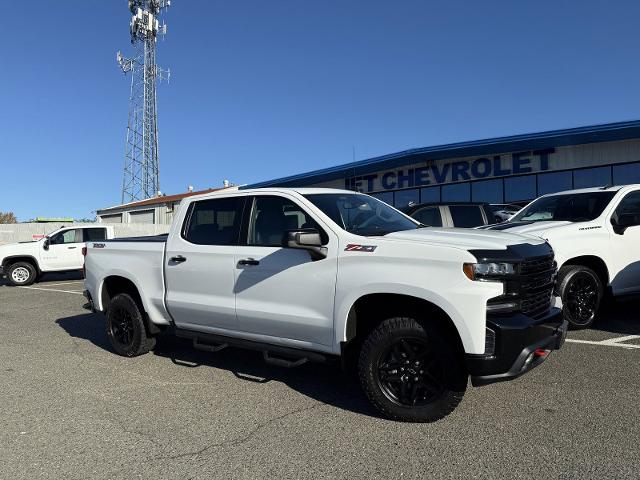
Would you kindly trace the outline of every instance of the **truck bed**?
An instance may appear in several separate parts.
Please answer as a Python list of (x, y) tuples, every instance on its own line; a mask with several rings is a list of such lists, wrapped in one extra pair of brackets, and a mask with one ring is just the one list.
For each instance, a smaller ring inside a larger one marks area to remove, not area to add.
[(145, 242), (162, 243), (166, 243), (169, 234), (161, 234), (159, 235), (149, 236), (127, 237), (123, 237), (106, 240), (106, 242)]

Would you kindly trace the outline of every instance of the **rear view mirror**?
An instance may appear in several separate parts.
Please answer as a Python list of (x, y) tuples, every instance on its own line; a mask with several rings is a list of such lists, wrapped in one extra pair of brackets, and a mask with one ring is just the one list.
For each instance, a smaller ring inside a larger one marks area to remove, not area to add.
[(623, 235), (626, 229), (630, 227), (640, 225), (640, 214), (622, 214), (618, 216), (617, 220), (614, 218), (610, 219), (615, 232), (620, 235)]
[(283, 240), (283, 246), (286, 248), (301, 249), (309, 251), (313, 260), (319, 260), (327, 257), (327, 248), (323, 246), (320, 234), (317, 229), (303, 229), (301, 230), (293, 230), (285, 232)]

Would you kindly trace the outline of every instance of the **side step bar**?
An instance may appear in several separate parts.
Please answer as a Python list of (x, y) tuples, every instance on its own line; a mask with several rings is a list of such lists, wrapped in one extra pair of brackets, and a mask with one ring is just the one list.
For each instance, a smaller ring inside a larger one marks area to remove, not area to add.
[(174, 328), (174, 334), (178, 337), (192, 340), (193, 347), (197, 349), (212, 352), (218, 352), (230, 346), (248, 349), (262, 352), (265, 362), (274, 365), (287, 368), (293, 368), (304, 364), (310, 361), (322, 363), (330, 363), (339, 357), (322, 353), (269, 344), (255, 341), (212, 334), (177, 328)]

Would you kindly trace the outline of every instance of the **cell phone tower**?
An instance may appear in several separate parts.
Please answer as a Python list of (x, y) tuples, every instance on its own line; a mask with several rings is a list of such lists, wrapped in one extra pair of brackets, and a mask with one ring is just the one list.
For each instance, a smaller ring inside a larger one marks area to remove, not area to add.
[(158, 81), (169, 80), (170, 71), (159, 68), (156, 63), (156, 49), (158, 36), (166, 34), (166, 24), (160, 25), (158, 17), (170, 4), (170, 0), (128, 0), (128, 5), (132, 15), (130, 26), (131, 42), (135, 50), (134, 56), (126, 59), (119, 50), (117, 54), (117, 61), (124, 74), (131, 73), (131, 83), (128, 120), (125, 148), (125, 158), (122, 189), (122, 204), (153, 197), (160, 193), (159, 173), (157, 100), (156, 86)]

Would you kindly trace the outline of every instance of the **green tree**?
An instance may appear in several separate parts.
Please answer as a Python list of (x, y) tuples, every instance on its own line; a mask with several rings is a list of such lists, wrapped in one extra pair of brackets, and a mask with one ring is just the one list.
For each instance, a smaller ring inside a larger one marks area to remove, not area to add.
[(0, 224), (11, 224), (18, 223), (16, 218), (13, 212), (0, 212)]

